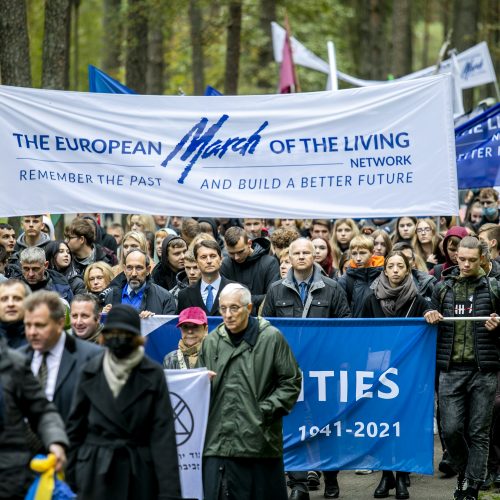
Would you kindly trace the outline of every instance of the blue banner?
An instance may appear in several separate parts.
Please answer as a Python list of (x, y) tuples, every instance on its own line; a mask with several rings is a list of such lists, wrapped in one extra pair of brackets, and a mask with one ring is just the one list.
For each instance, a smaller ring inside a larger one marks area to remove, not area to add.
[(485, 112), (459, 127), (455, 130), (456, 140), (456, 150), (458, 185), (458, 189), (470, 189), (496, 186), (500, 185), (500, 176), (499, 172), (500, 162), (500, 103)]
[(101, 93), (124, 94), (136, 94), (136, 92), (124, 85), (93, 65), (88, 65), (89, 89), (90, 92)]
[[(301, 394), (291, 414), (284, 419), (285, 470), (345, 470), (352, 469), (397, 470), (427, 474), (433, 474), (433, 430), (436, 327), (428, 325), (423, 319), (349, 319), (345, 320), (323, 319), (273, 319), (272, 323), (283, 332), (297, 359), (303, 374), (303, 386)], [(150, 332), (145, 351), (159, 363), (169, 351), (176, 349), (180, 336), (174, 319)], [(220, 318), (209, 318), (209, 331), (220, 322)]]
[(291, 414), (284, 419), (285, 470), (341, 470), (352, 469), (397, 470), (427, 474), (433, 474), (433, 441), (434, 383), (436, 328), (426, 324), (423, 319), (384, 319), (352, 320), (302, 320), (286, 325), (272, 321), (278, 328), (282, 328), (296, 356), (303, 374), (303, 390)]

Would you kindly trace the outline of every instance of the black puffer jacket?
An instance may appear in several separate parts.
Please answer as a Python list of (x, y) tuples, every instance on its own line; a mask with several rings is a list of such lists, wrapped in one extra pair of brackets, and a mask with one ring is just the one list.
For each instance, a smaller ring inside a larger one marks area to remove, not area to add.
[(383, 267), (375, 267), (353, 268), (348, 268), (345, 274), (338, 279), (338, 283), (342, 286), (346, 294), (348, 302), (352, 312), (352, 317), (361, 317), (364, 302), (371, 292), (370, 287), (383, 270)]
[[(498, 341), (500, 334), (500, 329), (491, 332), (486, 329), (483, 322), (473, 322), (474, 348), (477, 366), (481, 371), (496, 372), (500, 370), (500, 363), (498, 347)], [(494, 312), (500, 311), (500, 285), (496, 279), (483, 276), (479, 278), (471, 278), (471, 286), (476, 280), (472, 303), (473, 307), (472, 315), (485, 317)], [(439, 327), (436, 358), (438, 369), (446, 371), (450, 369), (453, 348), (455, 327), (453, 322), (442, 322)], [(438, 284), (435, 289), (432, 299), (432, 308), (439, 311), (445, 317), (451, 317), (455, 316), (454, 312), (455, 302), (453, 290), (454, 279), (450, 278)]]
[(252, 244), (253, 253), (242, 263), (238, 263), (230, 257), (225, 257), (223, 260), (220, 273), (228, 279), (243, 284), (248, 287), (252, 295), (252, 302), (254, 305), (254, 311), (257, 311), (272, 283), (276, 282), (280, 279), (279, 264), (275, 257), (269, 255), (270, 245), (270, 241), (264, 238), (256, 238)]
[(490, 271), (488, 275), (488, 277), (494, 278), (498, 280), (499, 278), (500, 280), (500, 263), (496, 260), (491, 260), (490, 262), (492, 266)]
[(293, 269), (290, 269), (286, 278), (272, 284), (267, 294), (263, 305), (262, 316), (267, 317), (292, 317), (315, 318), (342, 318), (351, 316), (344, 291), (338, 283), (331, 279), (322, 275), (320, 266), (315, 264), (313, 278), (305, 304), (303, 306), (299, 293), (293, 283)]

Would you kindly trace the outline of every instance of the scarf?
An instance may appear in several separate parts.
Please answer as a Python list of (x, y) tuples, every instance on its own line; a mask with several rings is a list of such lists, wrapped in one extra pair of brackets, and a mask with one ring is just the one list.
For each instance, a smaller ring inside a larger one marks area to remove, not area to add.
[(189, 347), (185, 345), (183, 339), (180, 339), (178, 346), (178, 360), (180, 365), (182, 366), (181, 356), (188, 357), (188, 364), (187, 368), (191, 369), (195, 367), (197, 362), (202, 343), (202, 341), (193, 346)]
[(397, 317), (401, 311), (402, 307), (417, 295), (417, 290), (410, 272), (399, 286), (392, 288), (387, 277), (384, 273), (381, 273), (374, 291), (375, 297), (380, 301), (381, 307), (386, 317)]
[(144, 356), (144, 346), (140, 346), (127, 357), (122, 359), (116, 357), (106, 348), (103, 361), (103, 369), (104, 375), (114, 397), (116, 399), (127, 381), (132, 371), (142, 360)]
[[(364, 267), (368, 268), (375, 267), (383, 267), (385, 258), (382, 256), (372, 255)], [(349, 264), (350, 268), (358, 268), (358, 267), (353, 259), (350, 259)]]

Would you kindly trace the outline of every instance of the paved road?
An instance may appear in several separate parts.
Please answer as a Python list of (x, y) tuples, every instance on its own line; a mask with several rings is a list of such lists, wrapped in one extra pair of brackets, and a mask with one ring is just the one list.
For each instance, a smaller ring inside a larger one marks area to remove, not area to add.
[[(436, 437), (435, 442), (434, 452), (435, 461), (434, 466), (436, 472), (434, 476), (427, 476), (415, 474), (411, 474), (410, 498), (416, 500), (449, 500), (453, 499), (453, 493), (456, 483), (456, 478), (443, 478), (439, 472), (437, 466), (441, 457), (441, 450), (439, 441)], [(339, 474), (340, 494), (340, 499), (349, 500), (372, 500), (374, 491), (381, 477), (381, 472), (376, 472), (369, 475), (361, 476), (349, 471), (344, 471)], [(481, 495), (481, 500), (500, 500), (500, 492), (494, 490)], [(323, 484), (322, 482), (320, 490), (309, 493), (311, 500), (316, 500), (323, 499)], [(388, 499), (394, 499), (395, 490), (391, 490), (391, 494)]]

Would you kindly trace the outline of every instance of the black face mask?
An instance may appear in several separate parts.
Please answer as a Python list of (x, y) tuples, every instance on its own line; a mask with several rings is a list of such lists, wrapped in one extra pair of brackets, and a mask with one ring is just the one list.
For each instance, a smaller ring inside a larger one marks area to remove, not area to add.
[(136, 348), (136, 345), (134, 337), (129, 335), (122, 337), (108, 336), (104, 334), (104, 345), (109, 349), (112, 354), (118, 358), (124, 358), (131, 354)]

